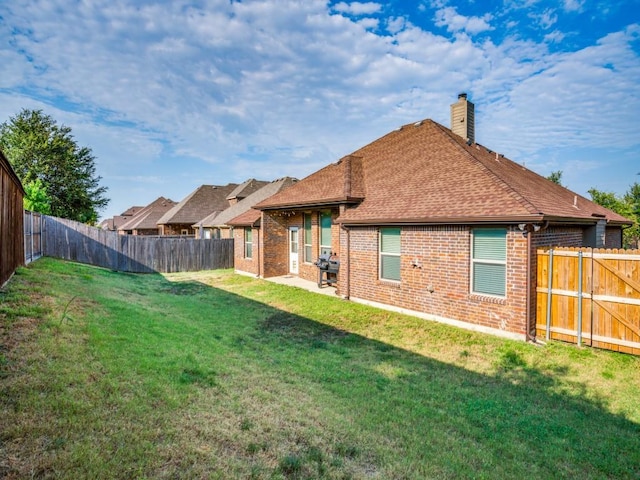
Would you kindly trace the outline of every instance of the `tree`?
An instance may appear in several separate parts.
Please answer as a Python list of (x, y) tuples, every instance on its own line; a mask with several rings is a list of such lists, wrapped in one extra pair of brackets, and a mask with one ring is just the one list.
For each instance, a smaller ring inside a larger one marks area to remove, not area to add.
[(78, 146), (71, 133), (71, 129), (63, 125), (59, 127), (54, 119), (40, 110), (23, 109), (19, 114), (0, 125), (0, 147), (24, 185), (30, 185), (39, 180), (49, 200), (51, 215), (92, 224), (97, 221), (98, 211), (105, 207), (109, 201), (104, 195), (107, 189), (99, 185), (101, 177), (96, 176), (94, 158), (90, 148)]
[(51, 203), (41, 179), (34, 180), (24, 185), (24, 187), (26, 194), (23, 201), (25, 209), (47, 215), (51, 214)]
[(546, 178), (554, 183), (555, 183), (562, 186), (561, 180), (563, 172), (560, 170), (556, 171), (554, 171), (548, 176)]
[(633, 245), (636, 248), (640, 248), (640, 185), (636, 181), (625, 194), (623, 198), (630, 211), (630, 216), (627, 218), (634, 219), (634, 225), (625, 231), (625, 238), (629, 239), (629, 244)]
[(588, 192), (594, 202), (627, 218), (633, 221), (633, 225), (623, 230), (623, 243), (625, 247), (640, 248), (640, 184), (634, 183), (626, 193), (621, 197), (611, 192), (602, 192), (592, 187)]

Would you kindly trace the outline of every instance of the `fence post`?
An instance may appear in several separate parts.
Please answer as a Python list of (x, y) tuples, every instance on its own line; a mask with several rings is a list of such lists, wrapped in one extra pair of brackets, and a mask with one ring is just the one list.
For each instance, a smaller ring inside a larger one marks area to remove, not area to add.
[(547, 301), (546, 324), (546, 332), (545, 336), (546, 340), (550, 339), (551, 310), (552, 298), (553, 274), (553, 249), (549, 249), (548, 274), (548, 292)]
[(578, 308), (577, 345), (580, 346), (582, 345), (582, 312), (583, 290), (583, 253), (581, 249), (578, 253), (578, 263), (579, 261), (578, 270)]

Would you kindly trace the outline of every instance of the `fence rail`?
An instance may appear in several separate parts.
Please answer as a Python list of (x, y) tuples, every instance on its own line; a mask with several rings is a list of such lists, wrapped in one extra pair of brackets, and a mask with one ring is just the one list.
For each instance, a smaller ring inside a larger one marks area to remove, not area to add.
[(558, 248), (538, 251), (537, 292), (537, 335), (549, 339), (555, 339), (607, 349), (640, 355), (640, 250)]
[(233, 267), (233, 239), (207, 239), (152, 237), (128, 235), (122, 235), (68, 220), (47, 216), (43, 216), (44, 255), (93, 265), (120, 271), (138, 273), (160, 272), (162, 273), (207, 270)]

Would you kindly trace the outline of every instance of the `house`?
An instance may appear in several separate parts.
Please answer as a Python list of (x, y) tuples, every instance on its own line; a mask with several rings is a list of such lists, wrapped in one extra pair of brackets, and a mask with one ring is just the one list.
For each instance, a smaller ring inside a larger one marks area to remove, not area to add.
[[(343, 298), (398, 310), (423, 317), (518, 338), (535, 336), (535, 302), (536, 248), (547, 245), (568, 246), (620, 247), (623, 227), (631, 222), (474, 141), (474, 106), (463, 93), (451, 108), (453, 131), (429, 119), (402, 126), (254, 206), (261, 212), (260, 220), (234, 219), (233, 224), (244, 225), (248, 236), (236, 236), (236, 269), (266, 277), (293, 275), (316, 282), (319, 268), (314, 264), (319, 254), (333, 253), (340, 262), (335, 292)], [(260, 252), (258, 263), (250, 260), (257, 248)]]
[(105, 219), (100, 223), (100, 227), (104, 230), (111, 231), (118, 231), (121, 225), (129, 221), (135, 215), (145, 207), (139, 206), (132, 206), (122, 213), (113, 217)]
[(195, 236), (196, 232), (194, 225), (204, 218), (216, 212), (221, 212), (233, 204), (241, 200), (266, 184), (267, 182), (250, 179), (240, 184), (230, 183), (224, 186), (208, 185), (203, 185), (199, 187), (162, 216), (158, 221), (161, 235), (191, 235)]
[(149, 204), (138, 211), (124, 223), (119, 226), (117, 230), (119, 234), (128, 235), (159, 235), (159, 228), (157, 223), (160, 218), (172, 208), (176, 205), (176, 202), (161, 196)]
[[(298, 180), (291, 177), (285, 177), (269, 183), (265, 182), (259, 182), (264, 185), (246, 197), (239, 200), (235, 197), (229, 196), (228, 199), (232, 204), (228, 208), (221, 212), (214, 212), (199, 222), (193, 225), (197, 238), (233, 238), (233, 227), (227, 223), (250, 210), (254, 205), (294, 184)], [(255, 211), (259, 217), (261, 212)]]

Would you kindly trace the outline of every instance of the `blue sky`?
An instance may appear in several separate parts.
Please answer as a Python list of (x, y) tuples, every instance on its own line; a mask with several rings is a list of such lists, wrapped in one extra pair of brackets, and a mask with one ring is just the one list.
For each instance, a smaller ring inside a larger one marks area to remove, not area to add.
[(640, 0), (623, 1), (549, 0), (334, 2), (319, 0), (165, 0), (26, 0), (0, 3), (0, 121), (5, 121), (23, 108), (40, 109), (71, 128), (79, 145), (91, 147), (111, 202), (101, 217), (111, 217), (134, 205), (146, 205), (161, 195), (178, 201), (202, 184), (224, 184), (254, 178), (270, 180), (289, 175), (300, 179), (402, 125), (429, 118), (449, 127), (449, 107), (463, 91), (476, 106), (476, 141), (544, 175), (562, 169), (564, 186), (586, 196), (590, 187), (622, 194), (640, 175)]

